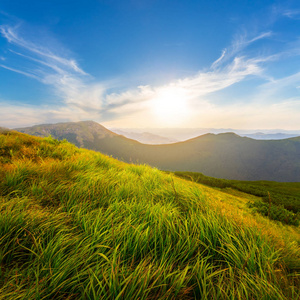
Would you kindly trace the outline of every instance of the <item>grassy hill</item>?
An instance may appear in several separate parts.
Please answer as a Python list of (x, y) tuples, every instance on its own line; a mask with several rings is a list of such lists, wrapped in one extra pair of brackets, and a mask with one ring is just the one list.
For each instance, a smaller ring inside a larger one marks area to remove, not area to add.
[(0, 133), (9, 131), (9, 129), (4, 127), (0, 127)]
[(96, 152), (77, 148), (65, 141), (58, 141), (51, 138), (37, 138), (12, 131), (0, 135), (0, 256), (1, 262), (0, 299), (185, 299), (300, 299), (300, 234), (299, 227), (283, 225), (258, 215), (253, 215), (247, 206), (247, 202), (256, 197), (243, 194), (236, 196), (202, 185), (184, 180), (144, 165), (138, 166), (124, 163)]
[(242, 180), (265, 180), (291, 182), (300, 182), (300, 137), (281, 140), (254, 140), (231, 133), (217, 134), (208, 134), (183, 142), (165, 145), (146, 145), (113, 133), (95, 122), (88, 121), (75, 123), (64, 123), (52, 125), (41, 125), (17, 130), (25, 133), (40, 136), (46, 136), (50, 134), (57, 139), (66, 139), (78, 146), (107, 154), (126, 162), (145, 163), (163, 170), (200, 172), (212, 177)]

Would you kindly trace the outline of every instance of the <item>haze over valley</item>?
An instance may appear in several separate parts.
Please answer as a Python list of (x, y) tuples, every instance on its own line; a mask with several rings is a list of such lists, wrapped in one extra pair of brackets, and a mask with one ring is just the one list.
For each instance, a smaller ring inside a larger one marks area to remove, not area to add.
[(149, 144), (164, 144), (176, 142), (183, 141), (194, 138), (204, 134), (211, 133), (217, 134), (220, 133), (232, 132), (238, 134), (238, 135), (255, 139), (262, 139), (273, 140), (282, 139), (295, 137), (300, 136), (300, 130), (280, 130), (282, 129), (264, 130), (259, 129), (255, 130), (241, 130), (229, 128), (222, 129), (210, 128), (108, 128), (108, 129), (116, 133), (132, 139), (134, 139), (142, 143)]

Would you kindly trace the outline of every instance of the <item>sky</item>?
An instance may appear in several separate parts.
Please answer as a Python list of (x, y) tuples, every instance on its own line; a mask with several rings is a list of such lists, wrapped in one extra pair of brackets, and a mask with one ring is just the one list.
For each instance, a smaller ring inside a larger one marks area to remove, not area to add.
[(162, 128), (216, 128), (300, 130), (300, 1), (194, 0), (53, 0), (49, 1), (31, 0), (0, 0), (0, 126), (12, 128), (60, 122), (93, 120), (107, 127)]

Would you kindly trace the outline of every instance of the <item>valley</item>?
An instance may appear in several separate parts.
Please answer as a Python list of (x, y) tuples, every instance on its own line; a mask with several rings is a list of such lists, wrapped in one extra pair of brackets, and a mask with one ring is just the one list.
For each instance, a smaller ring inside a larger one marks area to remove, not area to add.
[(160, 169), (170, 171), (182, 171), (199, 172), (211, 177), (241, 180), (264, 180), (286, 182), (300, 182), (300, 137), (278, 140), (256, 140), (245, 137), (241, 137), (233, 133), (207, 134), (182, 142), (163, 145), (147, 145), (114, 133), (97, 123), (92, 121), (81, 122), (41, 125), (25, 128), (15, 129), (24, 133), (45, 137), (50, 135), (55, 138), (61, 140), (65, 139), (77, 146), (101, 152), (123, 161), (142, 164), (147, 164)]

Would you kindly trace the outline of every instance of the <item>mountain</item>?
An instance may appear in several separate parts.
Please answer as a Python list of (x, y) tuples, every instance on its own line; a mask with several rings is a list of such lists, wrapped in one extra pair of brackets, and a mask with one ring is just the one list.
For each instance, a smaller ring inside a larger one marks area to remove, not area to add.
[[(129, 134), (141, 134), (144, 132), (150, 133), (156, 135), (162, 136), (166, 138), (170, 139), (174, 141), (184, 141), (209, 133), (217, 134), (231, 132), (235, 133), (241, 136), (249, 137), (255, 139), (282, 139), (295, 137), (300, 136), (300, 130), (289, 130), (275, 129), (269, 130), (265, 129), (260, 131), (248, 130), (237, 129), (227, 128), (141, 128), (108, 128), (112, 131), (123, 135), (130, 138), (137, 139), (133, 136), (129, 136)], [(121, 133), (120, 131), (124, 132), (125, 134)]]
[(246, 134), (241, 134), (241, 136), (243, 136), (255, 139), (272, 140), (284, 139), (291, 138), (299, 136), (299, 134), (295, 134), (289, 133), (291, 134), (285, 133), (268, 133), (256, 132), (258, 133)]
[(80, 122), (69, 122), (53, 124), (48, 124), (36, 125), (31, 127), (19, 128), (13, 129), (15, 130), (24, 133), (40, 137), (46, 137), (50, 135), (56, 139), (60, 140), (65, 139), (79, 147), (86, 147), (86, 143), (95, 143), (99, 140), (103, 140), (118, 136), (118, 135), (110, 131), (101, 125), (95, 122), (91, 121), (84, 121)]
[(79, 299), (134, 300), (166, 299), (183, 300), (194, 299), (213, 300), (236, 299), (272, 299), (287, 300), (300, 298), (300, 227), (270, 221), (271, 214), (265, 217), (249, 207), (248, 203), (254, 203), (261, 199), (237, 191), (229, 193), (175, 177), (148, 166), (128, 164), (96, 152), (78, 148), (65, 141), (58, 141), (52, 138), (39, 138), (13, 131), (0, 135), (0, 225), (1, 281), (0, 298), (26, 300), (42, 299), (73, 300)]
[(166, 144), (178, 142), (176, 139), (167, 138), (159, 135), (154, 134), (147, 132), (133, 132), (120, 129), (111, 130), (120, 135), (122, 135), (130, 139), (133, 139), (141, 143), (148, 144)]
[(245, 137), (241, 137), (233, 133), (211, 134), (206, 134), (196, 138), (182, 142), (164, 145), (146, 145), (116, 134), (95, 122), (87, 121), (88, 122), (68, 123), (35, 126), (16, 130), (38, 136), (46, 136), (50, 134), (57, 139), (66, 139), (78, 146), (102, 152), (127, 162), (145, 163), (163, 170), (200, 172), (208, 176), (219, 178), (246, 180), (266, 180), (292, 182), (300, 181), (300, 137), (281, 140), (256, 140)]
[(142, 134), (143, 132), (147, 132), (151, 134), (157, 135), (171, 140), (172, 141), (184, 141), (189, 139), (194, 138), (199, 136), (210, 132), (210, 129), (202, 128), (109, 128), (109, 131), (110, 130), (117, 133), (120, 131), (127, 133), (131, 133)]

